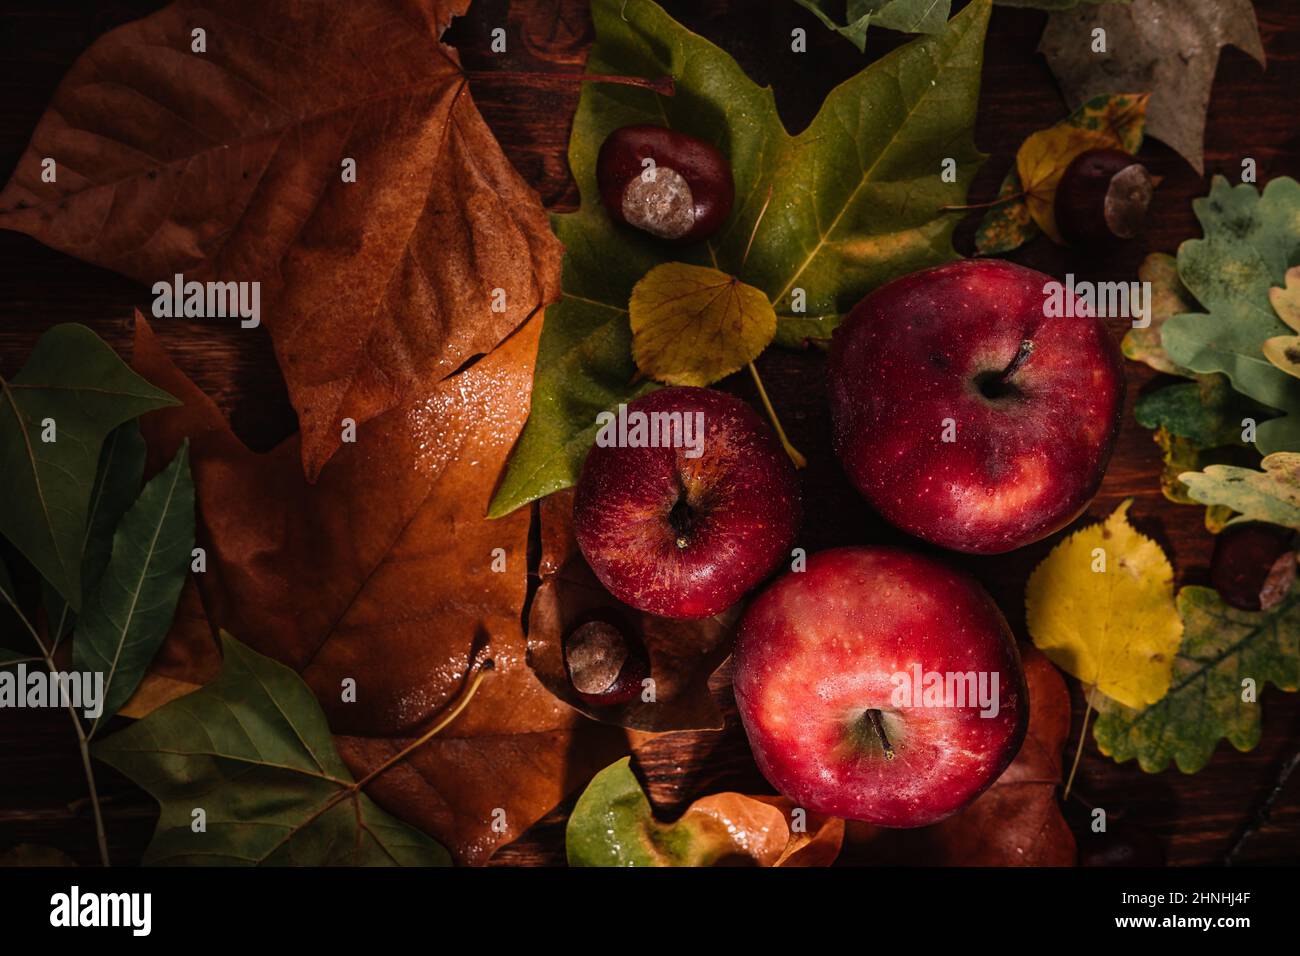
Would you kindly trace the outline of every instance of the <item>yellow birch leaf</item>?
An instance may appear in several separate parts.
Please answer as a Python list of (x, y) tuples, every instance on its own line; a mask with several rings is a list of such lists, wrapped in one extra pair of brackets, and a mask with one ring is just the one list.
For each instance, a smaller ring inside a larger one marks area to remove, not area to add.
[(758, 356), (775, 337), (777, 316), (765, 293), (715, 269), (675, 262), (653, 267), (633, 288), (629, 305), (633, 357), (639, 369), (650, 378), (672, 385), (707, 386), (742, 368)]
[(1132, 499), (1124, 501), (1105, 522), (1079, 530), (1057, 545), (1030, 576), (1026, 593), (1027, 626), (1033, 643), (1061, 668), (1116, 701), (1134, 709), (1151, 705), (1162, 698), (1169, 689), (1173, 663), (1182, 637), (1183, 623), (1174, 602), (1172, 566), (1157, 543), (1135, 531), (1126, 518)]
[(1058, 125), (1033, 134), (1024, 141), (1017, 154), (1017, 168), (1026, 192), (1026, 202), (1031, 216), (1040, 228), (1056, 243), (1064, 244), (1055, 220), (1054, 203), (1057, 188), (1067, 167), (1075, 157), (1086, 151), (1115, 145), (1103, 132)]

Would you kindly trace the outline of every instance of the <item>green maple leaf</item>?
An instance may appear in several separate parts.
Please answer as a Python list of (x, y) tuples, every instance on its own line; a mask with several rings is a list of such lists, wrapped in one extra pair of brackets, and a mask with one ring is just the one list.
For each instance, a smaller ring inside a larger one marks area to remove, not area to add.
[(1225, 178), (1216, 176), (1209, 195), (1193, 202), (1205, 238), (1185, 241), (1177, 256), (1179, 279), (1207, 312), (1173, 316), (1163, 325), (1162, 343), (1171, 360), (1196, 373), (1226, 373), (1236, 391), (1285, 414), (1258, 426), (1258, 444), (1262, 454), (1300, 448), (1300, 381), (1270, 363), (1262, 352), (1265, 340), (1291, 331), (1278, 317), (1269, 300), (1269, 288), (1284, 284), (1287, 268), (1300, 257), (1300, 184), (1288, 177), (1273, 179), (1260, 194), (1252, 185), (1229, 186)]
[[(537, 361), (531, 415), (489, 511), (495, 517), (573, 483), (596, 431), (596, 415), (655, 387), (636, 378), (627, 310), (632, 286), (653, 267), (672, 260), (719, 269), (766, 293), (778, 313), (777, 344), (793, 345), (829, 336), (841, 316), (866, 293), (894, 277), (956, 257), (950, 239), (960, 214), (939, 212), (946, 205), (963, 203), (969, 183), (984, 158), (974, 147), (973, 128), (990, 2), (978, 0), (952, 20), (942, 35), (912, 41), (832, 90), (810, 127), (792, 137), (779, 120), (771, 88), (760, 88), (720, 49), (681, 26), (650, 1), (595, 0), (591, 7), (597, 35), (587, 64), (590, 72), (676, 78), (676, 95), (664, 98), (647, 89), (590, 83), (582, 91), (570, 142), (569, 161), (583, 201), (577, 212), (553, 217), (553, 227), (566, 247), (562, 299), (547, 310)], [(675, 129), (715, 143), (731, 161), (737, 196), (729, 221), (710, 241), (683, 248), (614, 224), (600, 204), (595, 175), (597, 150), (613, 129), (647, 123)], [(955, 182), (945, 182), (941, 173), (944, 159), (956, 160)]]
[[(1246, 612), (1227, 606), (1210, 587), (1184, 587), (1176, 600), (1185, 625), (1184, 637), (1175, 660), (1171, 688), (1161, 700), (1139, 711), (1106, 701), (1094, 727), (1094, 736), (1102, 752), (1121, 762), (1136, 758), (1144, 772), (1159, 772), (1173, 760), (1184, 774), (1199, 771), (1209, 760), (1220, 739), (1226, 738), (1240, 751), (1252, 750), (1260, 738), (1260, 705), (1257, 700), (1267, 681), (1288, 692), (1300, 688), (1300, 586), (1296, 586), (1280, 604), (1266, 612)], [(1243, 701), (1243, 680), (1254, 680), (1255, 698)]]
[[(448, 865), (448, 852), (433, 840), (386, 814), (358, 788), (337, 751), (320, 705), (297, 673), (222, 633), (223, 667), (215, 681), (156, 710), (145, 719), (93, 746), (94, 755), (135, 781), (161, 803), (161, 816), (144, 860), (147, 864), (264, 865)], [(194, 809), (204, 809), (206, 830), (194, 831)]]
[(936, 34), (945, 30), (952, 0), (847, 0), (847, 4), (840, 5), (845, 11), (846, 24), (841, 25), (836, 22), (831, 9), (834, 5), (826, 0), (794, 0), (800, 5), (812, 12), (826, 26), (852, 42), (860, 52), (865, 50), (866, 35), (870, 26), (875, 25), (901, 32)]

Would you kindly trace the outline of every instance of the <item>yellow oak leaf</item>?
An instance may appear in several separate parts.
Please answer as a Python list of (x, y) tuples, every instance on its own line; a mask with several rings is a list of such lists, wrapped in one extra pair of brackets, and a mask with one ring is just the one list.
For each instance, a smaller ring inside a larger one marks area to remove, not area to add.
[(1026, 592), (1027, 623), (1032, 642), (1062, 669), (1116, 701), (1132, 708), (1146, 707), (1162, 698), (1169, 689), (1173, 663), (1182, 637), (1183, 623), (1174, 602), (1172, 566), (1157, 543), (1135, 531), (1126, 518), (1132, 499), (1124, 501), (1104, 522), (1082, 529), (1059, 543), (1030, 576)]
[[(1285, 286), (1269, 288), (1269, 300), (1279, 318), (1295, 331), (1300, 332), (1300, 265), (1289, 269), (1285, 276)], [(1264, 341), (1262, 349), (1264, 356), (1275, 366), (1290, 375), (1300, 378), (1300, 336), (1275, 336)]]
[(629, 305), (633, 357), (642, 374), (669, 385), (707, 386), (742, 368), (758, 356), (775, 337), (777, 318), (773, 307), (764, 293), (716, 269), (674, 262), (654, 267), (633, 288)]

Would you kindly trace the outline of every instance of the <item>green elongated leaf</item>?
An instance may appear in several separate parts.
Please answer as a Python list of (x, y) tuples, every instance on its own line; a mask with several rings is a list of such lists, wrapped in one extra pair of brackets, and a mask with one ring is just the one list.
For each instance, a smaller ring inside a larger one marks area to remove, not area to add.
[(1300, 254), (1300, 184), (1289, 178), (1273, 179), (1261, 193), (1248, 184), (1231, 187), (1223, 177), (1216, 176), (1209, 195), (1193, 203), (1204, 232), (1204, 239), (1184, 241), (1178, 252), (1178, 277), (1207, 313), (1175, 315), (1164, 324), (1161, 341), (1171, 361), (1198, 373), (1223, 372), (1237, 391), (1285, 414), (1259, 426), (1258, 444), (1262, 453), (1300, 449), (1300, 381), (1270, 363), (1262, 352), (1264, 342), (1271, 337), (1289, 333), (1269, 302), (1269, 288), (1284, 283), (1287, 268)]
[[(0, 623), (5, 625), (6, 639), (11, 630), (16, 634), (21, 626), (18, 617), (19, 612), (15, 590), (4, 559), (0, 559)], [(0, 666), (38, 659), (32, 652), (26, 652), (0, 647)]]
[[(554, 229), (566, 248), (561, 301), (548, 308), (537, 361), (531, 415), (488, 513), (498, 517), (536, 498), (572, 484), (596, 432), (595, 416), (651, 388), (637, 379), (631, 356), (627, 309), (632, 288), (652, 267), (671, 260), (717, 268), (764, 292), (777, 310), (779, 344), (802, 344), (811, 326), (827, 337), (843, 314), (867, 292), (894, 277), (955, 257), (950, 237), (960, 215), (939, 213), (944, 205), (960, 204), (984, 156), (975, 149), (972, 135), (989, 2), (977, 0), (951, 21), (943, 35), (911, 41), (834, 89), (807, 130), (791, 137), (780, 123), (771, 90), (756, 86), (724, 51), (682, 27), (650, 1), (595, 0), (591, 7), (597, 35), (587, 64), (590, 72), (676, 77), (676, 96), (662, 98), (650, 90), (606, 84), (584, 86), (573, 126), (568, 159), (583, 201), (577, 212), (553, 217)], [(613, 129), (645, 123), (669, 127), (715, 143), (731, 161), (736, 190), (734, 213), (709, 242), (681, 247), (612, 223), (600, 203), (595, 176), (597, 150)], [(945, 157), (956, 160), (956, 182), (945, 183), (940, 173)]]
[[(139, 378), (93, 331), (77, 323), (56, 326), (43, 335), (20, 373), (11, 380), (0, 379), (0, 475), (0, 534), (9, 539), (76, 611), (82, 602), (80, 565), (88, 513), (101, 447), (106, 436), (117, 426), (148, 411), (176, 403), (173, 398)], [(51, 433), (53, 441), (42, 440)]]
[[(822, 23), (853, 43), (860, 52), (864, 52), (867, 32), (870, 26), (875, 25), (900, 32), (934, 34), (945, 30), (952, 0), (848, 0), (847, 4), (833, 4), (828, 0), (794, 0), (801, 6), (815, 14)], [(846, 24), (840, 25), (835, 20), (832, 13), (837, 7), (845, 10)]]
[(79, 670), (104, 673), (103, 709), (91, 731), (92, 735), (102, 721), (112, 716), (131, 697), (170, 628), (188, 568), (195, 536), (194, 495), (186, 442), (168, 467), (152, 479), (121, 520), (112, 538), (111, 554), (97, 586), (87, 600), (76, 626), (73, 644), (73, 659)]
[[(134, 780), (159, 801), (162, 813), (144, 861), (149, 864), (259, 865), (447, 865), (450, 857), (442, 846), (380, 810), (356, 785), (335, 749), (323, 712), (307, 685), (293, 671), (253, 651), (223, 632), (223, 668), (213, 683), (165, 705), (127, 729), (93, 745), (94, 755)], [(194, 808), (206, 811), (206, 833), (192, 831)]]
[[(104, 442), (90, 499), (88, 519), (82, 541), (81, 568), (83, 603), (98, 585), (111, 553), (114, 532), (120, 520), (139, 494), (146, 459), (146, 447), (137, 422), (131, 421), (116, 428)], [(54, 646), (72, 629), (75, 616), (68, 604), (47, 582), (43, 584), (43, 593), (49, 632)]]
[(1148, 429), (1166, 428), (1171, 433), (1187, 439), (1202, 449), (1243, 444), (1244, 420), (1252, 420), (1258, 424), (1274, 415), (1271, 410), (1234, 391), (1222, 375), (1205, 375), (1197, 381), (1172, 384), (1140, 398), (1135, 407), (1135, 417), (1138, 423)]
[[(1295, 588), (1278, 606), (1267, 612), (1245, 612), (1226, 605), (1210, 587), (1183, 587), (1178, 596), (1178, 606), (1185, 624), (1184, 639), (1176, 657), (1170, 690), (1159, 702), (1138, 711), (1107, 702), (1093, 729), (1099, 748), (1120, 763), (1136, 757), (1143, 771), (1159, 772), (1173, 760), (1184, 774), (1196, 772), (1207, 763), (1220, 739), (1226, 738), (1240, 751), (1251, 750), (1260, 740), (1260, 696), (1267, 681), (1288, 692), (1300, 688), (1300, 588)], [(1246, 679), (1253, 681), (1254, 694), (1243, 700)]]

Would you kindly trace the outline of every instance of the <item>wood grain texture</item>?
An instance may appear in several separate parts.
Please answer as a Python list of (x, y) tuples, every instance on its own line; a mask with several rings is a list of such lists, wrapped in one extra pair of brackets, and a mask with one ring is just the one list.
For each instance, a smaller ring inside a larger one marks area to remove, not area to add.
[[(1039, 240), (1009, 257), (1042, 271), (1085, 279), (1132, 279), (1147, 251), (1174, 252), (1181, 241), (1200, 234), (1190, 206), (1216, 172), (1235, 177), (1245, 155), (1257, 159), (1260, 181), (1300, 173), (1295, 91), (1300, 88), (1300, 9), (1290, 0), (1257, 0), (1260, 24), (1269, 61), (1266, 72), (1235, 48), (1223, 51), (1207, 123), (1205, 178), (1160, 143), (1148, 142), (1142, 158), (1163, 179), (1144, 236), (1102, 257), (1086, 257)], [(508, 75), (520, 71), (580, 73), (592, 31), (583, 0), (476, 0), (469, 16), (454, 23), (448, 37), (462, 52), (477, 103), (517, 169), (553, 209), (571, 209), (578, 199), (564, 158), (577, 85)], [(1218, 863), (1270, 789), (1281, 763), (1300, 745), (1300, 696), (1269, 690), (1263, 695), (1263, 740), (1244, 755), (1222, 742), (1209, 766), (1196, 775), (1142, 773), (1134, 764), (1115, 765), (1088, 743), (1075, 787), (1089, 802), (1157, 834), (1172, 864)], [(729, 50), (759, 83), (772, 83), (786, 125), (796, 131), (808, 123), (825, 94), (867, 61), (789, 0), (679, 0), (663, 4), (679, 19)], [(129, 346), (131, 310), (149, 303), (146, 288), (52, 252), (24, 236), (0, 232), (0, 371), (15, 372), (42, 331), (58, 321), (84, 321), (120, 350)], [(87, 865), (95, 860), (93, 831), (73, 739), (62, 714), (0, 711), (0, 848), (19, 841), (55, 845)], [(113, 0), (77, 12), (30, 0), (0, 2), (0, 172), (8, 176), (62, 74), (98, 34), (162, 5), (141, 0)], [(760, 369), (794, 441), (812, 462), (803, 477), (808, 519), (800, 543), (811, 549), (851, 543), (898, 541), (902, 537), (873, 516), (844, 479), (831, 453), (822, 356), (817, 352), (773, 352), (760, 359)], [(976, 142), (991, 155), (971, 192), (973, 202), (993, 195), (1023, 137), (1062, 118), (1067, 109), (1044, 62), (1035, 51), (1045, 16), (1033, 11), (997, 8), (989, 34)], [(178, 363), (231, 417), (236, 431), (257, 450), (270, 448), (295, 428), (294, 418), (266, 334), (176, 320), (157, 330)], [(1158, 376), (1130, 363), (1128, 415), (1107, 479), (1084, 521), (1104, 517), (1125, 497), (1134, 497), (1133, 522), (1167, 548), (1181, 584), (1206, 582), (1212, 540), (1201, 524), (1201, 510), (1171, 505), (1159, 495), (1159, 450), (1131, 416), (1132, 403)], [(722, 732), (678, 734), (656, 739), (635, 761), (662, 816), (672, 817), (701, 795), (724, 789), (770, 793), (753, 762), (736, 716), (725, 668), (712, 682), (728, 723)], [(148, 841), (157, 810), (141, 791), (100, 766), (110, 844), (115, 862), (136, 862)], [(987, 584), (1019, 635), (1024, 635), (1023, 588), (1029, 571), (1055, 543), (1057, 537), (1003, 558), (960, 561)], [(1243, 862), (1293, 863), (1300, 859), (1300, 777), (1297, 773), (1279, 797), (1271, 819), (1240, 854)], [(499, 865), (563, 862), (563, 826), (569, 800), (494, 858)], [(867, 58), (877, 57), (907, 38), (877, 29), (868, 38)], [(790, 53), (789, 32), (796, 26), (808, 30), (809, 53)], [(490, 53), (490, 30), (507, 29), (508, 53)], [(958, 232), (958, 248), (970, 252), (975, 217)], [(1073, 680), (1075, 735), (1083, 718), (1083, 697)], [(736, 376), (725, 387), (753, 400), (750, 383)], [(1089, 838), (1085, 814), (1072, 813), (1081, 847)]]

